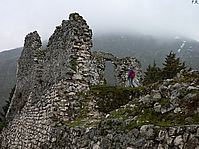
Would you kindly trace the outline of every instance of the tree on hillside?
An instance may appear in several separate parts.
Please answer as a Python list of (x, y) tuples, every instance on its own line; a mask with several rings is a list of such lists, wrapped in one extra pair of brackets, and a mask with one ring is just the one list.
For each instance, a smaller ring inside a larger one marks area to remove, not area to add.
[(184, 61), (183, 63), (181, 63), (179, 58), (176, 58), (176, 54), (171, 51), (167, 57), (165, 59), (165, 63), (163, 63), (164, 66), (162, 70), (162, 75), (163, 79), (169, 79), (175, 77), (181, 70), (186, 68), (185, 65)]
[(192, 0), (193, 5), (194, 4), (198, 4), (198, 0)]
[(6, 100), (6, 104), (2, 107), (3, 111), (1, 112), (0, 113), (0, 122), (5, 123), (5, 120), (6, 114), (10, 105), (11, 101), (12, 98), (15, 90), (15, 85), (11, 90), (9, 97), (9, 98), (10, 99)]
[(147, 84), (149, 84), (157, 82), (159, 80), (161, 80), (161, 69), (158, 67), (156, 65), (155, 60), (152, 66), (150, 65), (149, 64), (146, 70), (144, 79), (143, 83), (146, 85)]

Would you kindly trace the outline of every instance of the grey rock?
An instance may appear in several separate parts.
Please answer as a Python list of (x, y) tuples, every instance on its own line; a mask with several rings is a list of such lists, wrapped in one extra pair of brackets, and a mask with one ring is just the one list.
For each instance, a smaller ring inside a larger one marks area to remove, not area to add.
[(164, 144), (159, 144), (157, 149), (169, 149), (168, 145), (167, 144), (163, 145)]
[(182, 136), (180, 135), (181, 136), (177, 136), (174, 140), (174, 145), (179, 147), (181, 149), (183, 148), (183, 144), (184, 144)]
[(100, 142), (97, 142), (97, 143), (93, 145), (92, 149), (100, 149)]
[(149, 105), (152, 101), (151, 97), (148, 93), (146, 96), (142, 97), (140, 97), (142, 98), (138, 101), (141, 102), (146, 105)]
[(161, 112), (161, 107), (160, 103), (156, 102), (154, 105), (154, 110), (157, 112)]
[(175, 109), (173, 108), (175, 108), (173, 104), (169, 104), (169, 105), (162, 107), (161, 108), (161, 113), (163, 114), (171, 111)]
[(184, 97), (184, 100), (189, 100), (193, 98), (197, 97), (197, 94), (190, 93), (188, 94)]
[(168, 135), (170, 136), (174, 136), (176, 133), (177, 128), (175, 127), (169, 127)]
[(190, 86), (186, 89), (189, 90), (199, 90), (199, 88), (198, 87)]
[(161, 99), (161, 94), (158, 92), (156, 92), (153, 96), (154, 101), (156, 101), (160, 99)]
[(174, 113), (180, 113), (182, 111), (180, 107), (178, 107), (174, 109)]
[(160, 141), (164, 140), (166, 138), (167, 134), (168, 133), (164, 130), (160, 130), (158, 134), (157, 140)]
[(140, 133), (138, 129), (134, 128), (132, 131), (133, 135), (137, 138), (138, 137)]
[(152, 125), (144, 125), (140, 128), (140, 132), (141, 136), (143, 136), (147, 138), (145, 139), (150, 139), (154, 138), (154, 126)]
[(197, 128), (196, 134), (196, 138), (197, 136), (199, 139), (199, 128)]

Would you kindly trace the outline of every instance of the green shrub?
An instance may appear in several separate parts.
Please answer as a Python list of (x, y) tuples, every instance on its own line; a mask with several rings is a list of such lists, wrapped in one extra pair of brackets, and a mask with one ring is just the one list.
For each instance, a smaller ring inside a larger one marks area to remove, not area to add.
[(131, 87), (127, 88), (121, 87), (103, 86), (96, 86), (91, 88), (91, 93), (95, 95), (94, 96), (96, 99), (97, 105), (100, 112), (108, 113), (116, 109), (117, 109), (123, 105), (127, 104), (128, 102), (134, 98), (138, 97), (144, 93), (145, 92), (145, 88), (143, 87), (137, 87), (133, 88)]

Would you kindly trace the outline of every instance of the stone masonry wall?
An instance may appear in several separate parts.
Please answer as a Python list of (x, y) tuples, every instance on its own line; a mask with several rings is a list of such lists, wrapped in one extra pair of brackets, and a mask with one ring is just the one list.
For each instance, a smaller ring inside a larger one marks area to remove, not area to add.
[[(37, 32), (30, 33), (25, 39), (24, 50), (19, 61), (18, 74), (18, 78), (22, 78), (17, 81), (17, 88), (13, 99), (11, 107), (6, 117), (12, 117), (12, 119), (7, 127), (3, 130), (2, 135), (3, 140), (2, 143), (2, 148), (40, 148), (44, 142), (51, 142), (51, 138), (50, 133), (52, 128), (56, 125), (74, 119), (79, 113), (78, 111), (80, 106), (76, 94), (85, 91), (89, 90), (90, 76), (89, 74), (90, 70), (90, 63), (91, 59), (90, 50), (92, 43), (91, 39), (92, 33), (85, 21), (79, 14), (74, 13), (69, 16), (69, 21), (63, 21), (61, 26), (57, 27), (53, 35), (50, 37), (47, 49), (45, 49), (45, 55), (41, 55), (41, 59), (36, 51), (41, 51), (41, 42)], [(20, 97), (16, 94), (20, 91)], [(27, 54), (30, 50), (30, 55)], [(21, 72), (25, 70), (28, 72)]]
[(119, 86), (126, 87), (128, 86), (128, 69), (134, 69), (136, 74), (135, 78), (133, 79), (138, 83), (135, 83), (139, 86), (140, 86), (143, 78), (142, 74), (141, 65), (137, 59), (132, 57), (125, 57), (127, 58), (117, 59), (117, 60), (113, 62), (115, 64), (116, 68), (116, 74), (117, 72), (116, 76), (118, 81), (117, 81), (119, 85)]
[(127, 87), (128, 86), (128, 70), (134, 68), (135, 72), (136, 72), (136, 76), (134, 80), (136, 80), (139, 87), (141, 85), (142, 79), (143, 78), (142, 74), (141, 65), (139, 61), (135, 58), (131, 57), (120, 58), (116, 57), (110, 53), (102, 52), (96, 52), (96, 51), (92, 53), (92, 58), (93, 56), (92, 62), (93, 66), (92, 66), (96, 72), (92, 74), (97, 74), (92, 76), (98, 76), (93, 80), (100, 80), (99, 82), (95, 82), (95, 83), (91, 85), (104, 84), (105, 82), (104, 74), (105, 68), (105, 62), (107, 61), (111, 61), (113, 64), (115, 68), (115, 74), (112, 75), (115, 75), (117, 82), (116, 81), (117, 86)]
[[(78, 13), (74, 13), (69, 16), (69, 20), (63, 20), (61, 25), (56, 27), (56, 30), (50, 38), (46, 49), (41, 48), (42, 44), (39, 36), (36, 31), (27, 35), (25, 39), (24, 49), (18, 63), (17, 78), (17, 84), (10, 108), (7, 114), (7, 119), (9, 122), (8, 126), (2, 131), (2, 148), (41, 148), (42, 144), (48, 146), (54, 141), (52, 137), (52, 131), (55, 126), (60, 126), (74, 120), (80, 113), (81, 104), (79, 100), (78, 94), (89, 90), (89, 85), (98, 85), (104, 83), (104, 76), (105, 60), (111, 60), (118, 65), (124, 65), (121, 61), (110, 54), (105, 54), (103, 58), (98, 52), (98, 56), (92, 55), (90, 49), (92, 46), (92, 32), (84, 19)], [(122, 72), (124, 74), (126, 70)]]
[(41, 50), (42, 52), (41, 45), (41, 41), (39, 36), (37, 32), (35, 30), (35, 32), (28, 34), (25, 39), (24, 49), (23, 50), (21, 56), (18, 61), (17, 70), (17, 78), (16, 87), (13, 99), (7, 115), (7, 119), (12, 119), (14, 116), (16, 114), (21, 110), (27, 101), (30, 92), (36, 94), (40, 91), (36, 89), (40, 86), (37, 77), (39, 78), (40, 72), (39, 73), (40, 66), (42, 62), (42, 59), (39, 53)]
[(2, 132), (2, 148), (41, 148), (42, 144), (49, 142), (48, 146), (53, 142), (52, 131), (55, 126), (65, 124), (75, 119), (80, 113), (81, 104), (79, 100), (78, 94), (89, 90), (89, 85), (99, 85), (104, 83), (104, 76), (105, 60), (110, 60), (119, 67), (121, 65), (122, 69), (118, 68), (120, 76), (120, 83), (125, 79), (121, 77), (121, 74), (126, 75), (126, 70), (122, 70), (124, 63), (110, 54), (106, 54), (102, 57), (98, 52), (98, 56), (92, 55), (90, 49), (92, 46), (92, 32), (84, 19), (78, 13), (74, 13), (69, 16), (69, 20), (63, 20), (61, 25), (56, 27), (56, 30), (50, 38), (46, 49), (41, 48), (42, 44), (39, 36), (36, 31), (27, 35), (25, 39), (24, 48), (18, 63), (17, 78), (17, 83), (16, 88), (7, 117), (9, 124)]

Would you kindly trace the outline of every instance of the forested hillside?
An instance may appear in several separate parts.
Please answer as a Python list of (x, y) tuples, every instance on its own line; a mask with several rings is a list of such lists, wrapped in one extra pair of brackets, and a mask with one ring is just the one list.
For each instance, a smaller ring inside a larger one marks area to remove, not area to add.
[(97, 36), (94, 39), (94, 49), (97, 50), (105, 51), (113, 53), (113, 54), (121, 57), (126, 56), (134, 56), (141, 62), (143, 70), (144, 69), (146, 68), (148, 64), (152, 64), (154, 60), (156, 60), (157, 64), (162, 64), (163, 61), (166, 55), (170, 53), (170, 51), (172, 51), (176, 53), (176, 55), (186, 62), (187, 65), (195, 69), (199, 69), (199, 42), (190, 39), (175, 37), (169, 37), (167, 38), (150, 36), (140, 35), (128, 35), (111, 34), (107, 35)]
[(14, 86), (15, 82), (16, 64), (18, 58), (19, 58), (22, 48), (16, 48), (18, 49), (14, 49), (7, 51), (1, 52), (0, 55), (0, 102), (1, 102), (0, 106), (2, 106), (2, 105), (7, 98), (8, 100), (10, 89)]

